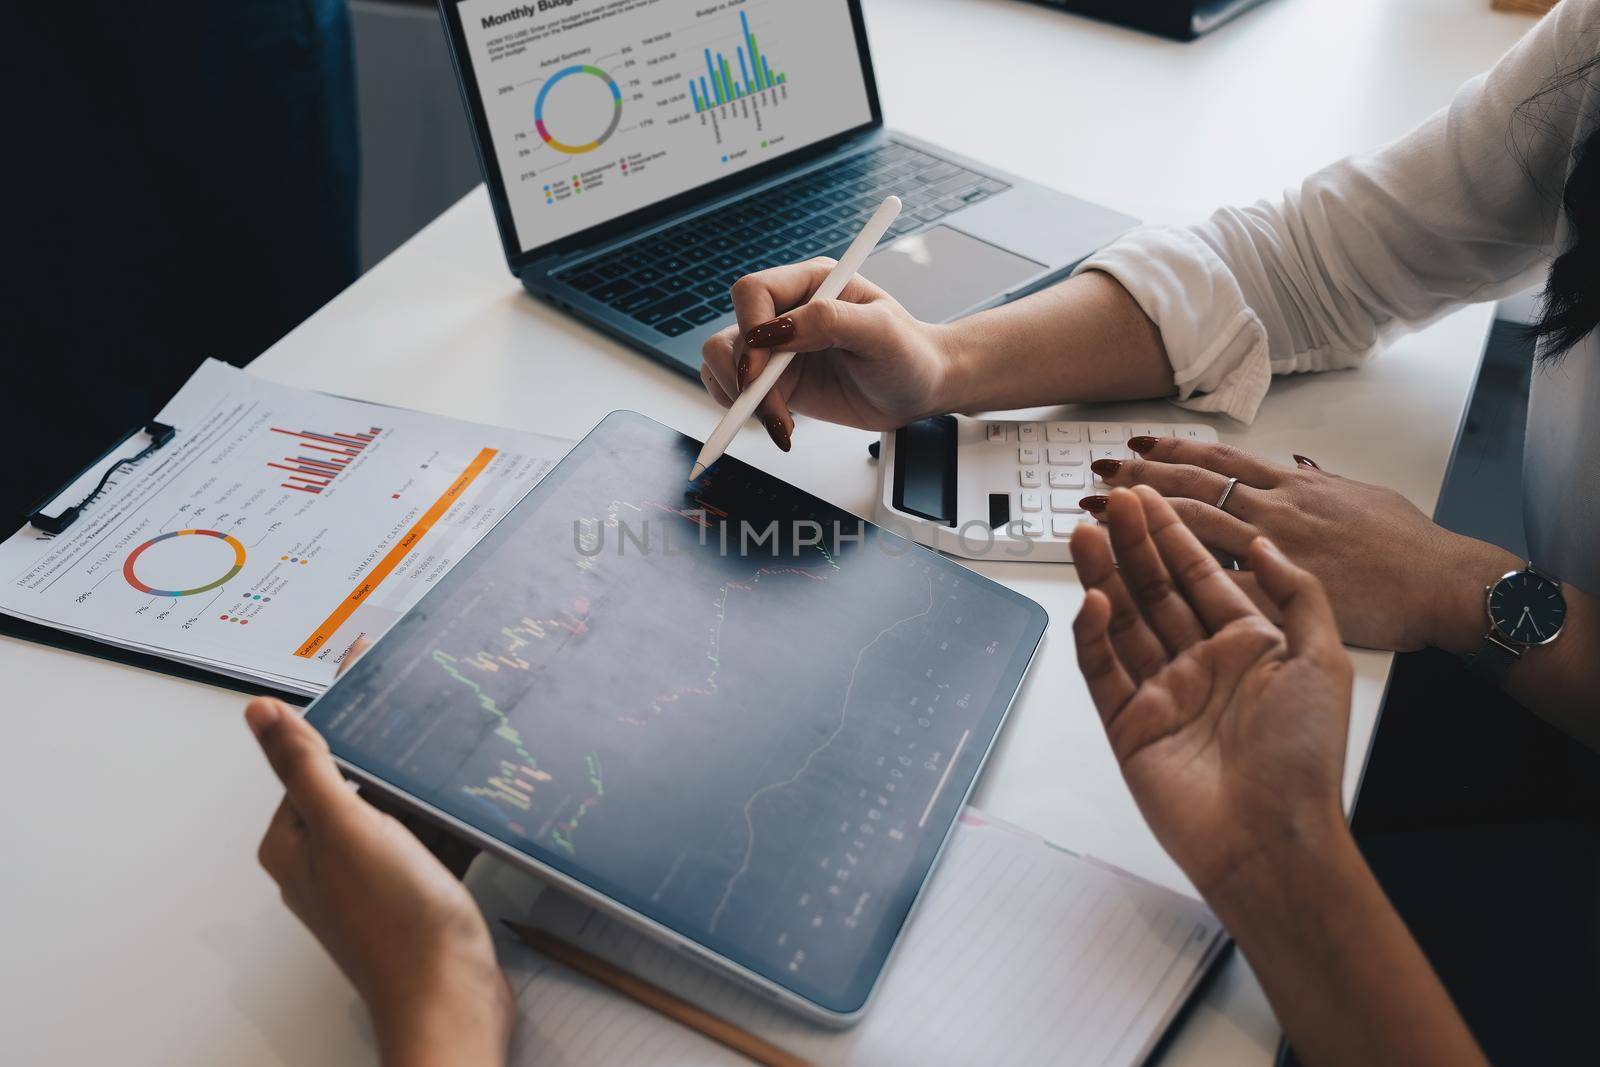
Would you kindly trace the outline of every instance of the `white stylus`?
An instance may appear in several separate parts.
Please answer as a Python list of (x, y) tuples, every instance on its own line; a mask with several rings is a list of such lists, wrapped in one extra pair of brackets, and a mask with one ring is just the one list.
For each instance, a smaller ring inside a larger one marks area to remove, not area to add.
[[(738, 432), (789, 365), (797, 353), (785, 352), (772, 357), (760, 375), (742, 391), (708, 437), (693, 466), (689, 480), (694, 481), (723, 454)], [(902, 205), (898, 197), (890, 195), (875, 211), (819, 287), (808, 300), (829, 300), (837, 298), (899, 214)]]

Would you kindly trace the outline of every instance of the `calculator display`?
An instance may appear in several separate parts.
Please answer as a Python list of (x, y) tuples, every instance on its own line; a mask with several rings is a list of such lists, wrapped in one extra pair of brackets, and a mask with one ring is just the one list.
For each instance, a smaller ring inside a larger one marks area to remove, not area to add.
[(908, 425), (897, 432), (895, 444), (895, 506), (902, 511), (952, 527), (956, 525), (956, 463), (957, 425), (954, 416), (943, 415), (924, 419)]

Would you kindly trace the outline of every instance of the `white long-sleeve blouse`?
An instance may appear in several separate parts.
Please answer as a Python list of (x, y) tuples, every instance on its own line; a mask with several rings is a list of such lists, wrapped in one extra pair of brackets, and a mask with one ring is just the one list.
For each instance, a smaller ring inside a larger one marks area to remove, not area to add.
[[(1159, 327), (1184, 407), (1251, 421), (1270, 388), (1271, 375), (1352, 367), (1372, 358), (1395, 333), (1421, 327), (1463, 303), (1498, 299), (1537, 284), (1570, 239), (1561, 199), (1576, 149), (1600, 119), (1600, 72), (1593, 71), (1558, 91), (1539, 95), (1553, 80), (1600, 54), (1600, 0), (1564, 0), (1488, 72), (1463, 85), (1449, 105), (1398, 141), (1321, 169), (1275, 202), (1220, 209), (1199, 226), (1143, 226), (1088, 259), (1078, 270), (1096, 269), (1115, 276)], [(1592, 335), (1560, 360), (1535, 368), (1526, 434), (1523, 511), (1534, 563), (1591, 593), (1600, 593), (1600, 336)]]

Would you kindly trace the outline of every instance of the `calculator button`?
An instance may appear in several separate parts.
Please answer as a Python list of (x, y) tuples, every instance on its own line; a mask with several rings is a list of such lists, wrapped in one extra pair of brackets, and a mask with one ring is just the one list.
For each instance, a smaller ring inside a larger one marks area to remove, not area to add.
[(1023, 519), (1022, 531), (1025, 536), (1032, 537), (1044, 536), (1045, 527), (1041, 516), (1033, 515), (1026, 515)]
[(1082, 489), (1085, 484), (1085, 470), (1081, 467), (1066, 469), (1052, 469), (1049, 473), (1049, 483), (1052, 489)]
[(1208, 442), (1212, 440), (1211, 434), (1206, 432), (1208, 428), (1194, 424), (1174, 426), (1174, 436), (1182, 440)]
[(989, 442), (1004, 442), (1007, 438), (1006, 426), (1002, 423), (989, 423), (986, 428), (987, 438)]
[(1019, 448), (1019, 462), (1025, 465), (1036, 465), (1040, 462), (1041, 456), (1039, 446), (1024, 446)]
[(1017, 428), (1017, 438), (1020, 443), (1029, 444), (1037, 444), (1039, 440), (1039, 429), (1037, 424), (1029, 423), (1018, 423)]
[(1035, 491), (1025, 491), (1020, 494), (1020, 503), (1022, 512), (1040, 512), (1043, 507), (1042, 493)]
[[(1118, 447), (1099, 446), (1091, 449), (1091, 460), (1096, 461), (1103, 459), (1114, 459), (1121, 460), (1129, 458), (1129, 454), (1126, 449)], [(1103, 488), (1108, 484), (1097, 474), (1092, 481), (1095, 488)]]
[(1122, 444), (1127, 438), (1126, 427), (1120, 424), (1089, 423), (1089, 440), (1091, 444)]
[(1050, 494), (1050, 511), (1060, 513), (1079, 513), (1083, 511), (1078, 502), (1080, 498), (1078, 494), (1064, 490), (1053, 490)]
[(1052, 531), (1055, 536), (1065, 538), (1070, 537), (1075, 527), (1080, 524), (1080, 520), (1070, 515), (1057, 515), (1052, 518)]
[(1023, 488), (1039, 488), (1042, 484), (1042, 480), (1040, 470), (1036, 467), (1027, 467), (1020, 470), (1020, 483)]
[(1172, 427), (1164, 424), (1133, 424), (1129, 428), (1129, 437), (1144, 436), (1159, 438), (1172, 435)]
[(1081, 443), (1083, 439), (1083, 429), (1080, 424), (1067, 422), (1050, 422), (1048, 426), (1048, 438), (1051, 442), (1074, 443)]
[(1084, 445), (1052, 445), (1047, 448), (1047, 457), (1049, 465), (1082, 465), (1086, 459), (1087, 451)]

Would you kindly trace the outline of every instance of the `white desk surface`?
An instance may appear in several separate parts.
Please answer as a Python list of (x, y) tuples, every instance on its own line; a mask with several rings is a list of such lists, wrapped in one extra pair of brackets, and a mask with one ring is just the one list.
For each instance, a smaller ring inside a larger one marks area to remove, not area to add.
[[(8, 736), (0, 751), (0, 924), (0, 1049), (11, 1064), (351, 1064), (375, 1059), (365, 1015), (351, 989), (284, 908), (253, 854), (279, 792), (243, 726), (235, 693), (0, 638)], [(1489, 65), (1531, 22), (1487, 11), (1487, 0), (1275, 0), (1199, 44), (1175, 44), (1011, 0), (868, 0), (868, 14), (885, 114), (891, 125), (1147, 219), (1189, 220), (1218, 203), (1267, 196), (1328, 159), (1393, 137), (1447, 101), (1456, 84)], [(698, 385), (644, 360), (526, 296), (505, 270), (484, 192), (479, 188), (259, 359), (254, 371), (284, 382), (461, 417), (578, 437), (609, 409), (630, 406), (699, 436), (718, 415)], [(1426, 511), (1433, 508), (1491, 315), (1485, 306), (1448, 317), (1361, 370), (1279, 383), (1250, 430), (1219, 423), (1223, 438), (1283, 460), (1296, 450), (1341, 473), (1397, 486)], [(1054, 624), (976, 796), (992, 813), (1170, 885), (1183, 880), (1153, 841), (1121, 783), (1074, 664), (1068, 626), (1082, 595), (1072, 567), (1013, 563), (981, 568), (1044, 604)], [(1268, 1064), (1279, 1033), (1255, 980), (1236, 958), (1184, 1023), (1165, 1064)], [(780, 455), (757, 430), (739, 437), (734, 452), (837, 504), (867, 514), (874, 475), (865, 452), (869, 434), (802, 420), (792, 454)], [(1360, 652), (1346, 788), (1351, 793), (1366, 753), (1391, 656)], [(1176, 414), (1161, 404), (1126, 408), (1154, 418)], [(975, 58), (991, 76), (974, 80)]]

